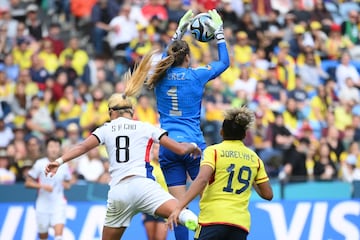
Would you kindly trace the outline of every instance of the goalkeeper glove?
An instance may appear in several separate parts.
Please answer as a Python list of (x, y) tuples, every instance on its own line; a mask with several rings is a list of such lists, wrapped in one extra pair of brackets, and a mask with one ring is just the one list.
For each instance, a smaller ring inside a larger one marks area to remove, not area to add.
[(212, 21), (208, 21), (207, 24), (214, 32), (215, 37), (219, 43), (225, 41), (223, 27), (223, 22), (221, 18), (221, 17), (216, 10), (217, 9), (212, 9), (214, 10), (209, 10), (208, 12), (211, 17)]
[(187, 30), (188, 27), (190, 23), (193, 16), (193, 13), (191, 9), (189, 10), (188, 10), (180, 20), (178, 26), (178, 27), (175, 32), (175, 33), (172, 38), (173, 42), (175, 40), (181, 40), (183, 36)]

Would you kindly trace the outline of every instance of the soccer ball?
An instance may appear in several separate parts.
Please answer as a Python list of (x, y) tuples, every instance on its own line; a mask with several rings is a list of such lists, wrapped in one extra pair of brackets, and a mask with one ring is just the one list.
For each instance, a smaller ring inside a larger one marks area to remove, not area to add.
[(190, 31), (193, 37), (197, 40), (201, 42), (207, 42), (213, 39), (214, 39), (214, 32), (204, 23), (207, 21), (212, 21), (211, 16), (207, 13), (200, 13), (194, 17), (190, 24)]

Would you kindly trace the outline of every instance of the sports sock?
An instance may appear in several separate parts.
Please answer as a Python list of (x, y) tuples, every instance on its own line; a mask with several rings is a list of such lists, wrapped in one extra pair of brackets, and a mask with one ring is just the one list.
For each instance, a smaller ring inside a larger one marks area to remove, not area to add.
[(179, 219), (180, 223), (190, 230), (195, 231), (197, 227), (198, 223), (198, 217), (191, 211), (187, 209), (185, 209), (180, 212)]
[(175, 239), (178, 240), (188, 240), (189, 238), (189, 234), (188, 230), (185, 226), (179, 225), (175, 227), (174, 228)]

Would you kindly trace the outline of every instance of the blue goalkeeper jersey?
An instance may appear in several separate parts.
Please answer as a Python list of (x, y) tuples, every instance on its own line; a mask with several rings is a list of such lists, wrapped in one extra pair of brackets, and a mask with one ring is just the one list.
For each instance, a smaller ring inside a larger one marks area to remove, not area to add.
[(229, 67), (229, 58), (226, 43), (224, 42), (218, 44), (218, 48), (219, 60), (211, 62), (211, 63), (203, 67), (194, 68), (172, 67), (167, 70), (165, 77), (156, 84), (155, 91), (157, 106), (158, 111), (160, 115), (160, 123), (162, 128), (168, 131), (170, 137), (179, 142), (189, 142), (203, 143), (204, 139), (203, 134), (200, 128), (200, 116), (203, 92), (207, 82), (217, 77)]

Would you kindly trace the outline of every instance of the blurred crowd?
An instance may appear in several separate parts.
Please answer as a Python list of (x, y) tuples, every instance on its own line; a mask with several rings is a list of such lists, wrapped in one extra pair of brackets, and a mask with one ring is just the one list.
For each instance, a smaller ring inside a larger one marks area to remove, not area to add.
[[(0, 0), (0, 183), (8, 184), (24, 180), (27, 171), (35, 161), (44, 155), (44, 140), (50, 135), (62, 138), (64, 151), (87, 136), (93, 130), (108, 120), (107, 98), (114, 92), (122, 92), (124, 88), (123, 74), (132, 69), (143, 56), (156, 49), (159, 54), (153, 59), (155, 63), (170, 40), (182, 15), (190, 8), (199, 13), (216, 8), (223, 18), (231, 65), (222, 75), (208, 84), (203, 97), (202, 128), (208, 145), (222, 141), (219, 132), (223, 118), (222, 113), (224, 109), (246, 105), (255, 112), (255, 123), (247, 135), (246, 144), (254, 149), (263, 160), (270, 176), (286, 181), (335, 180), (351, 181), (360, 179), (360, 4), (356, 1), (288, 0), (110, 0)], [(109, 182), (107, 158), (104, 148), (100, 147), (73, 161), (71, 166), (75, 182), (81, 180), (105, 183)], [(193, 67), (203, 66), (212, 61), (216, 53), (215, 42), (201, 43), (188, 34), (184, 36), (190, 47)], [(135, 101), (135, 118), (158, 125), (158, 117), (152, 92), (145, 89)]]

